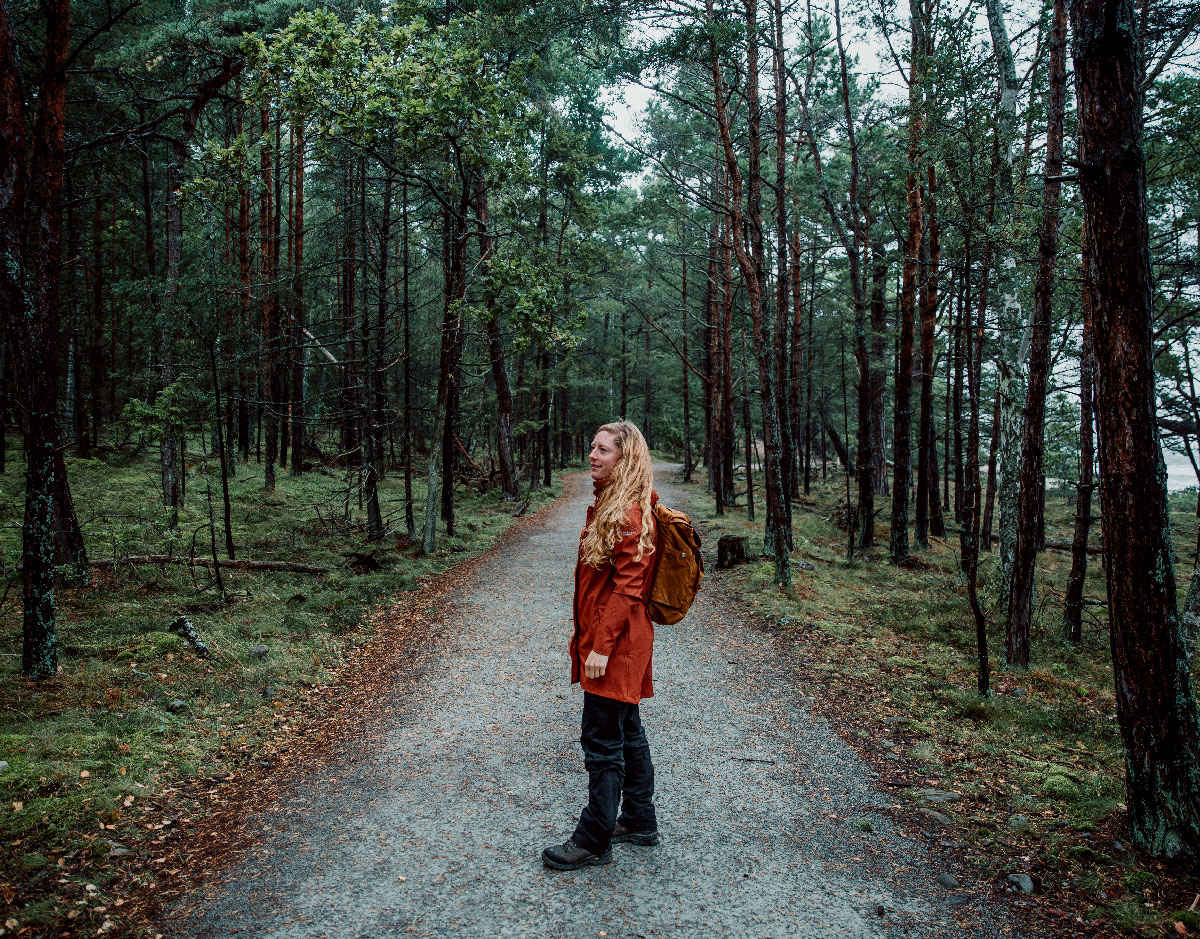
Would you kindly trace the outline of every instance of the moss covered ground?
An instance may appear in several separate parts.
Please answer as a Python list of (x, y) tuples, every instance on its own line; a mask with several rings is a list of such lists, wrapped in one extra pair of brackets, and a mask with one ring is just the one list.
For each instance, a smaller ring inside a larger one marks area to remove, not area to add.
[[(516, 505), (500, 503), (499, 492), (458, 488), (455, 537), (439, 522), (438, 548), (426, 557), (405, 536), (402, 474), (393, 471), (381, 485), (382, 510), (398, 534), (368, 543), (355, 473), (317, 466), (296, 478), (279, 470), (275, 493), (263, 492), (263, 469), (251, 459), (231, 481), (233, 527), (238, 559), (296, 561), (326, 569), (325, 575), (223, 570), (224, 601), (209, 569), (177, 565), (138, 565), (94, 570), (87, 586), (62, 586), (57, 592), (60, 674), (34, 684), (20, 676), (21, 600), (19, 572), (23, 482), (19, 451), (11, 451), (0, 484), (0, 566), (5, 582), (0, 608), (0, 760), (8, 764), (0, 775), (0, 930), (26, 935), (94, 934), (111, 913), (113, 878), (130, 876), (117, 859), (146, 856), (145, 881), (170, 859), (152, 857), (168, 831), (195, 819), (160, 816), (161, 794), (195, 781), (223, 779), (292, 734), (303, 733), (307, 698), (328, 682), (352, 650), (373, 641), (369, 613), (458, 561), (484, 551), (513, 522)], [(157, 448), (68, 461), (70, 482), (91, 560), (151, 554), (209, 555), (209, 491), (220, 519), (220, 481), (215, 464), (205, 467), (197, 440), (188, 452), (186, 502), (176, 531), (168, 529), (159, 499)], [(169, 625), (186, 614), (212, 654), (204, 659)], [(531, 511), (557, 494), (554, 489), (536, 491), (526, 509)], [(414, 482), (418, 530), (422, 521), (423, 488)]]
[[(790, 652), (801, 694), (812, 695), (837, 729), (875, 766), (903, 816), (911, 819), (923, 801), (919, 790), (933, 788), (960, 794), (960, 801), (931, 806), (953, 822), (919, 833), (950, 851), (962, 851), (1002, 890), (1008, 873), (1029, 873), (1035, 892), (1015, 902), (1036, 903), (1047, 918), (1061, 920), (1064, 932), (1103, 935), (1200, 935), (1200, 919), (1187, 912), (1200, 891), (1200, 881), (1188, 871), (1147, 858), (1132, 847), (1124, 800), (1124, 763), (1116, 719), (1100, 557), (1090, 557), (1082, 644), (1076, 646), (1062, 640), (1062, 606), (1070, 552), (1049, 550), (1039, 554), (1036, 616), (1030, 671), (1003, 668), (1004, 635), (996, 610), (995, 554), (983, 556), (980, 594), (988, 613), (993, 693), (984, 699), (978, 695), (975, 629), (959, 574), (957, 529), (919, 553), (912, 568), (897, 568), (887, 561), (888, 526), (876, 524), (876, 547), (847, 560), (844, 475), (832, 473), (794, 507), (794, 586), (786, 592), (774, 587), (772, 563), (757, 557), (762, 548), (762, 504), (754, 524), (741, 507), (718, 517), (701, 472), (686, 490), (694, 517), (705, 536), (706, 556), (716, 559), (716, 539), (723, 534), (748, 535), (752, 562), (711, 576), (754, 611)], [(1196, 540), (1195, 490), (1172, 495), (1172, 522), (1181, 598), (1190, 578)], [(1047, 540), (1070, 542), (1074, 509), (1061, 493), (1051, 493), (1046, 506)], [(1097, 524), (1091, 542), (1100, 544)]]

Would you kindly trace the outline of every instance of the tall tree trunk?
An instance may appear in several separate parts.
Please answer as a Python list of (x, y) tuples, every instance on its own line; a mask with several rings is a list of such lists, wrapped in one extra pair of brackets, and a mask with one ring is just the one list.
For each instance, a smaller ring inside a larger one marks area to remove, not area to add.
[(851, 103), (849, 79), (841, 28), (840, 6), (835, 3), (835, 24), (839, 61), (840, 87), (850, 160), (850, 172), (847, 217), (844, 223), (824, 177), (820, 147), (808, 106), (807, 94), (797, 85), (798, 99), (817, 179), (819, 195), (847, 258), (854, 311), (854, 355), (857, 367), (857, 451), (855, 472), (858, 484), (859, 547), (874, 545), (874, 523), (875, 465), (872, 453), (871, 410), (874, 396), (867, 305), (860, 263), (867, 250), (870, 218), (864, 220), (859, 202), (859, 165), (857, 140)]
[(1045, 401), (1050, 361), (1051, 325), (1055, 262), (1058, 244), (1060, 175), (1062, 171), (1063, 134), (1066, 76), (1065, 57), (1067, 25), (1066, 0), (1055, 0), (1050, 48), (1046, 154), (1038, 255), (1029, 366), (1019, 466), (1020, 470), (1015, 547), (1006, 633), (1006, 657), (1010, 666), (1029, 668), (1039, 514), (1044, 490), (1043, 469)]
[(910, 469), (911, 465), (911, 389), (913, 373), (913, 339), (918, 272), (923, 234), (923, 211), (919, 175), (924, 114), (923, 14), (918, 0), (910, 0), (910, 16), (912, 33), (909, 85), (907, 205), (909, 226), (903, 261), (900, 303), (900, 330), (894, 406), (892, 503), (890, 545), (890, 558), (893, 564), (902, 563), (909, 555), (908, 526)]
[[(242, 335), (251, 336), (251, 311), (252, 301), (250, 231), (251, 195), (249, 181), (244, 179), (239, 183), (238, 234), (238, 258), (240, 282), (239, 295)], [(249, 402), (252, 374), (247, 374), (247, 369), (239, 364), (237, 375), (237, 446), (242, 462), (248, 462), (250, 447), (250, 413)], [(244, 104), (239, 80), (236, 93), (237, 101), (237, 133), (240, 138), (244, 131)], [(231, 474), (236, 466), (235, 460), (231, 465)]]
[[(402, 268), (403, 362), (403, 452), (406, 532), (410, 539), (414, 538), (416, 530), (413, 503), (412, 476), (411, 375), (411, 323), (408, 200), (407, 175), (402, 181)], [(510, 435), (510, 461), (511, 457), (511, 439)]]
[(222, 410), (221, 391), (217, 365), (218, 340), (214, 340), (209, 346), (209, 354), (210, 374), (214, 398), (214, 428), (216, 432), (220, 462), (223, 503), (223, 524), (227, 557), (232, 560), (236, 558), (231, 519), (231, 506), (229, 488), (229, 458), (224, 439), (224, 430), (222, 422)]
[(276, 486), (275, 465), (278, 453), (278, 428), (277, 401), (280, 344), (278, 310), (278, 293), (276, 287), (273, 242), (277, 206), (274, 198), (273, 167), (271, 140), (271, 121), (269, 107), (262, 107), (260, 114), (261, 143), (260, 172), (262, 183), (260, 193), (260, 258), (262, 286), (261, 307), (261, 325), (263, 345), (263, 366), (262, 383), (264, 394), (260, 409), (260, 418), (265, 438), (264, 491), (273, 492)]
[(1124, 745), (1129, 807), (1135, 843), (1157, 857), (1195, 856), (1200, 850), (1200, 722), (1177, 602), (1168, 514), (1165, 472), (1157, 429), (1152, 339), (1153, 312), (1142, 119), (1142, 72), (1132, 0), (1073, 0), (1070, 8), (1079, 121), (1080, 185), (1087, 224), (1085, 273), (1093, 290), (1092, 333), (1097, 366), (1096, 387), (1105, 563), (1117, 715)]
[[(4, 262), (0, 276), (7, 340), (15, 369), (19, 407), (25, 412), (26, 492), (22, 539), (23, 622), (22, 675), (35, 680), (55, 675), (58, 665), (54, 586), (56, 556), (54, 527), (59, 436), (57, 405), (58, 381), (59, 286), (62, 238), (65, 108), (70, 25), (69, 0), (51, 0), (43, 7), (46, 17), (45, 43), (31, 153), (27, 156), (21, 67), (8, 0), (0, 0), (0, 249)], [(23, 250), (24, 218), (32, 219), (35, 258), (27, 262)], [(32, 297), (26, 287), (28, 267), (34, 268)], [(30, 207), (25, 206), (25, 183), (29, 184)]]
[[(721, 476), (724, 487), (724, 503), (731, 507), (735, 501), (733, 466), (736, 447), (734, 412), (735, 403), (733, 373), (733, 344), (734, 282), (732, 270), (732, 253), (729, 218), (725, 217), (722, 229), (723, 235), (721, 272), (722, 276), (721, 371), (723, 381), (722, 406), (721, 458), (723, 463)], [(728, 199), (728, 181), (727, 176), (723, 199)]]
[[(1091, 526), (1092, 498), (1095, 487), (1093, 476), (1094, 447), (1093, 428), (1093, 386), (1094, 364), (1090, 324), (1092, 320), (1090, 286), (1091, 278), (1085, 275), (1083, 279), (1083, 302), (1085, 311), (1080, 356), (1080, 460), (1077, 490), (1075, 525), (1072, 546), (1072, 563), (1066, 586), (1063, 617), (1064, 636), (1070, 643), (1081, 643), (1083, 596), (1088, 564), (1087, 546)], [(1192, 604), (1193, 587), (1200, 583), (1194, 573), (1184, 610), (1184, 624), (1188, 624), (1187, 615), (1191, 615), (1194, 621), (1198, 611)]]
[(781, 451), (780, 466), (783, 479), (783, 498), (788, 511), (788, 544), (791, 548), (790, 501), (795, 488), (793, 468), (794, 445), (789, 392), (787, 342), (789, 330), (789, 275), (787, 208), (786, 157), (787, 139), (786, 135), (787, 115), (785, 49), (781, 0), (772, 0), (774, 35), (772, 58), (775, 99), (774, 103), (776, 228), (776, 266), (774, 344), (776, 408), (779, 428)]
[[(871, 409), (872, 456), (874, 464), (875, 490), (882, 495), (888, 495), (888, 481), (885, 432), (886, 388), (885, 367), (887, 348), (887, 316), (885, 298), (887, 271), (886, 257), (882, 241), (877, 238), (872, 241), (872, 291), (870, 305), (872, 392)], [(871, 228), (868, 221), (867, 232)]]
[(966, 351), (965, 334), (970, 328), (970, 287), (972, 263), (970, 227), (964, 233), (964, 249), (963, 274), (954, 334), (953, 350), (954, 366), (952, 401), (953, 454), (952, 461), (954, 477), (953, 511), (955, 521), (961, 525), (964, 520), (964, 454), (962, 400)]
[[(969, 417), (965, 479), (966, 490), (963, 497), (963, 523), (960, 530), (960, 548), (962, 559), (962, 569), (968, 587), (968, 601), (975, 627), (977, 662), (977, 691), (982, 697), (990, 693), (990, 668), (986, 618), (978, 594), (979, 545), (981, 514), (981, 485), (979, 463), (982, 356), (986, 306), (981, 302), (975, 326), (970, 323), (970, 305), (964, 305), (966, 325), (964, 340)], [(984, 281), (986, 285), (986, 261)]]
[[(926, 199), (927, 219), (927, 262), (920, 295), (922, 381), (920, 395), (920, 427), (919, 431), (917, 540), (927, 549), (929, 534), (943, 538), (946, 533), (938, 491), (937, 436), (933, 407), (933, 384), (936, 362), (934, 343), (939, 301), (940, 232), (936, 207), (937, 179), (935, 169), (931, 164), (927, 169), (928, 186)], [(920, 491), (922, 478), (924, 489), (923, 499)]]
[(807, 434), (803, 426), (803, 410), (801, 406), (803, 384), (805, 344), (804, 339), (803, 272), (800, 265), (800, 231), (792, 231), (791, 267), (791, 287), (792, 307), (791, 338), (789, 360), (789, 410), (792, 426), (793, 451), (789, 459), (793, 466), (791, 491), (788, 497), (793, 499), (798, 495), (804, 471), (804, 458), (802, 442)]
[[(719, 240), (720, 222), (718, 210), (714, 209), (708, 244), (708, 267), (705, 288), (706, 339), (706, 374), (708, 379), (705, 385), (706, 443), (705, 454), (709, 484), (714, 496), (716, 515), (724, 515), (725, 490), (721, 441), (723, 421), (723, 407), (721, 401), (723, 390), (721, 343), (720, 339), (722, 322), (719, 300), (720, 286)], [(719, 191), (719, 164), (714, 173), (714, 190)]]
[[(710, 45), (710, 61), (715, 97), (717, 128), (723, 149), (730, 186), (732, 221), (732, 243), (745, 284), (751, 316), (753, 347), (758, 366), (765, 455), (764, 487), (766, 514), (764, 533), (764, 552), (774, 557), (775, 583), (783, 588), (790, 585), (790, 508), (782, 484), (780, 441), (774, 384), (774, 366), (769, 328), (769, 315), (763, 280), (764, 262), (762, 221), (758, 83), (758, 52), (756, 0), (745, 0), (748, 52), (747, 91), (749, 134), (749, 160), (746, 181), (746, 207), (743, 213), (743, 183), (741, 171), (733, 146), (723, 78), (715, 44)], [(742, 237), (743, 223), (748, 224), (750, 245), (746, 245)], [(709, 21), (713, 19), (712, 0), (705, 0)]]
[(1000, 434), (1000, 392), (997, 388), (994, 399), (991, 434), (990, 438), (986, 493), (981, 535), (981, 545), (985, 551), (990, 551), (993, 534), (994, 509), (997, 486), (997, 457)]
[[(462, 319), (460, 302), (465, 294), (465, 266), (466, 212), (469, 207), (470, 180), (459, 180), (463, 192), (459, 195), (457, 211), (448, 208), (443, 214), (444, 242), (444, 307), (437, 391), (434, 413), (434, 438), (431, 442), (427, 473), (427, 496), (424, 525), (423, 548), (427, 554), (433, 551), (436, 541), (437, 507), (440, 501), (442, 517), (447, 521), (447, 533), (453, 536), (453, 438), (457, 400), (457, 387), (462, 351)], [(439, 474), (441, 489), (450, 488), (450, 493), (439, 492)]]
[[(541, 455), (542, 485), (548, 488), (551, 484), (552, 457), (550, 445), (551, 427), (551, 395), (550, 356), (548, 348), (544, 347), (540, 351), (539, 374), (541, 381), (538, 414), (539, 425), (538, 436), (538, 444)], [(647, 387), (645, 406), (649, 407), (649, 390)], [(648, 419), (643, 419), (643, 426), (648, 425)], [(648, 328), (645, 333), (648, 337)]]
[[(275, 276), (275, 312), (279, 337), (279, 354), (276, 361), (276, 388), (273, 399), (277, 402), (276, 416), (279, 424), (278, 445), (278, 467), (285, 468), (288, 462), (290, 392), (289, 373), (285, 359), (286, 340), (288, 333), (285, 317), (286, 308), (283, 296), (280, 258), (284, 243), (283, 226), (285, 216), (283, 198), (284, 172), (283, 119), (282, 104), (276, 110), (274, 125), (273, 172), (275, 210), (273, 216), (272, 251), (272, 266)], [(289, 182), (289, 197), (291, 193), (290, 170), (291, 162), (287, 161)], [(288, 249), (290, 262), (291, 243), (289, 231)], [(289, 205), (287, 216), (289, 226), (291, 222)]]
[(688, 313), (688, 270), (687, 261), (685, 256), (682, 266), (681, 329), (682, 359), (681, 368), (682, 374), (681, 387), (683, 402), (683, 434), (684, 462), (682, 480), (690, 483), (692, 470), (692, 444), (689, 389), (690, 379), (688, 357), (688, 335), (690, 328)]
[(365, 487), (366, 491), (369, 539), (380, 538), (384, 532), (379, 490), (384, 460), (383, 428), (386, 374), (383, 367), (389, 298), (388, 285), (390, 255), (390, 237), (393, 187), (393, 172), (384, 167), (384, 182), (378, 243), (378, 289), (376, 317), (374, 327), (370, 325), (364, 302), (363, 342), (370, 345), (364, 356), (365, 373), (368, 379), (364, 391), (367, 418), (365, 440), (367, 450)]
[(102, 211), (103, 203), (101, 197), (97, 195), (94, 200), (92, 249), (93, 254), (92, 307), (91, 313), (92, 329), (89, 351), (90, 367), (90, 396), (92, 445), (99, 445), (101, 424), (103, 419), (103, 402), (108, 397), (107, 387), (109, 379), (104, 356), (105, 307), (104, 302), (104, 266), (103, 236), (104, 220)]
[(293, 290), (292, 313), (292, 399), (290, 416), (291, 432), (291, 476), (302, 475), (305, 432), (306, 364), (308, 345), (305, 335), (305, 313), (304, 230), (305, 134), (304, 118), (295, 120), (294, 133), (294, 192), (292, 266)]
[(1005, 24), (1002, 0), (985, 0), (994, 53), (998, 66), (1000, 101), (998, 127), (1000, 154), (997, 177), (997, 203), (1001, 228), (1000, 251), (996, 266), (999, 307), (998, 321), (1000, 345), (997, 360), (999, 399), (998, 473), (1000, 601), (1006, 624), (1010, 619), (1008, 605), (1012, 596), (1011, 584), (1016, 550), (1021, 424), (1025, 395), (1023, 375), (1030, 343), (1029, 326), (1020, 302), (1016, 257), (1018, 250), (1014, 148), (1016, 140), (1016, 106), (1018, 87), (1014, 60)]
[[(500, 313), (490, 301), (487, 312), (487, 327), (491, 373), (497, 396), (497, 446), (501, 475), (502, 501), (514, 501), (518, 494), (517, 472), (513, 456), (513, 439), (512, 434), (514, 405), (505, 362), (502, 333), (499, 319)], [(481, 175), (477, 181), (476, 198), (476, 216), (480, 233), (480, 266), (486, 277), (495, 252), (495, 238), (489, 229), (488, 196), (486, 185)]]
[(358, 219), (360, 199), (355, 195), (359, 190), (357, 169), (362, 166), (361, 157), (347, 161), (344, 172), (343, 194), (344, 198), (343, 241), (341, 272), (341, 327), (344, 337), (344, 346), (348, 351), (342, 372), (340, 411), (342, 415), (341, 436), (341, 451), (349, 466), (360, 462), (358, 426), (362, 404), (358, 399), (358, 389), (361, 383), (357, 326)]
[(747, 520), (755, 521), (754, 472), (753, 467), (755, 453), (752, 416), (750, 401), (750, 372), (746, 346), (745, 332), (743, 328), (741, 335), (742, 355), (742, 382), (743, 386), (742, 403), (742, 413), (746, 488), (745, 492)]

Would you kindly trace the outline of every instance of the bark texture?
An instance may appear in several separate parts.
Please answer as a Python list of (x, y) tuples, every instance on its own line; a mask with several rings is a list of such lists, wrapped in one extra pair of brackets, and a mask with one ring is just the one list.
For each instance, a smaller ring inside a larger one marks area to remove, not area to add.
[(1045, 400), (1049, 372), (1054, 271), (1058, 244), (1060, 180), (1062, 165), (1066, 75), (1065, 60), (1067, 21), (1065, 0), (1055, 0), (1049, 59), (1049, 77), (1045, 179), (1042, 197), (1042, 216), (1038, 234), (1039, 249), (1021, 451), (1014, 562), (1006, 634), (1006, 657), (1010, 665), (1029, 668), (1036, 556), (1039, 538), (1039, 519), (1043, 490)]
[(1129, 807), (1135, 842), (1156, 857), (1196, 856), (1200, 847), (1200, 725), (1180, 618), (1169, 536), (1166, 474), (1158, 437), (1151, 335), (1152, 300), (1142, 122), (1143, 92), (1137, 28), (1133, 0), (1074, 0), (1070, 9), (1079, 121), (1080, 186), (1087, 221), (1085, 274), (1092, 292), (1092, 336), (1096, 360), (1096, 412), (1098, 421), (1106, 571), (1117, 716), (1124, 745)]

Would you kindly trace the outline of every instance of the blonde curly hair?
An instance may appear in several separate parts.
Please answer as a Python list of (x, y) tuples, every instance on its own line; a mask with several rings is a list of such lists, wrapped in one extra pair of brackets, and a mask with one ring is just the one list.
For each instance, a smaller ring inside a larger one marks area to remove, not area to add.
[(641, 523), (636, 560), (654, 551), (654, 529), (651, 495), (653, 484), (653, 471), (648, 446), (640, 430), (631, 422), (622, 420), (601, 426), (596, 432), (608, 432), (613, 436), (619, 457), (598, 499), (592, 523), (585, 535), (581, 547), (582, 560), (596, 569), (611, 563), (616, 543), (632, 503), (638, 503), (642, 509)]

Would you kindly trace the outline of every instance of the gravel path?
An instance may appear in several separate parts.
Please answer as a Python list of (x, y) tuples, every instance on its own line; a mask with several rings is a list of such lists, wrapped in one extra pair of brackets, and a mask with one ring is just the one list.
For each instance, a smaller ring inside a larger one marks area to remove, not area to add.
[[(966, 878), (891, 824), (888, 796), (871, 788), (872, 771), (822, 722), (807, 713), (769, 636), (742, 624), (714, 590), (703, 593), (685, 623), (657, 630), (655, 671), (657, 696), (642, 705), (656, 768), (661, 847), (614, 846), (614, 864), (565, 873), (544, 869), (539, 851), (570, 834), (587, 789), (577, 737), (582, 692), (568, 684), (567, 646), (577, 537), (591, 489), (586, 475), (568, 478), (566, 496), (544, 513), (540, 524), (485, 560), (446, 618), (451, 628), (430, 637), (435, 650), (418, 680), (399, 684), (391, 701), (381, 702), (380, 732), (366, 737), (348, 757), (319, 768), (268, 814), (246, 821), (261, 832), (242, 863), (177, 909), (161, 927), (169, 936), (344, 937), (417, 936), (508, 937), (787, 937), (1000, 936), (1023, 933), (985, 892), (949, 891), (936, 880), (944, 870)], [(658, 488), (666, 501), (679, 504), (662, 466)]]

